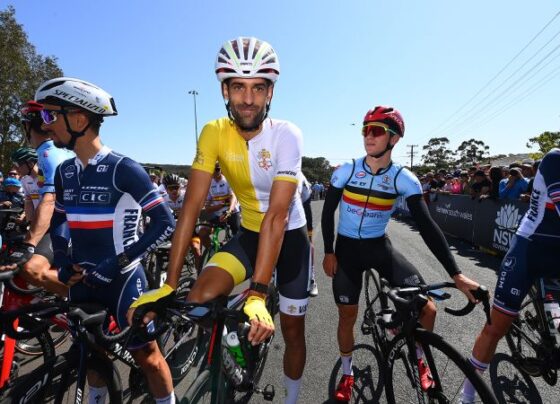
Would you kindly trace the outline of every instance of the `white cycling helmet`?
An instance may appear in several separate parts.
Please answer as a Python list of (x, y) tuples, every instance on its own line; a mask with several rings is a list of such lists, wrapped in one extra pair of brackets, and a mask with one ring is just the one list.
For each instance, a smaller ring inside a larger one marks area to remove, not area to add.
[(217, 77), (220, 82), (232, 77), (243, 78), (265, 78), (275, 83), (280, 73), (280, 67), (277, 54), (269, 43), (260, 40), (254, 37), (239, 37), (224, 43), (217, 55), (215, 66), (215, 70)]
[(66, 77), (59, 77), (45, 82), (39, 87), (35, 94), (35, 101), (45, 103), (63, 106), (76, 106), (98, 115), (106, 116), (117, 115), (116, 106), (112, 96), (102, 89), (91, 83), (78, 79)]

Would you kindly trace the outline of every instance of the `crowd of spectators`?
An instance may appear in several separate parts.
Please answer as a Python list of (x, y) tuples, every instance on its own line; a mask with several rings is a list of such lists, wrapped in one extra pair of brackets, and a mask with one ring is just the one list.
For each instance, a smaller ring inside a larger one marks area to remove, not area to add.
[(526, 159), (519, 163), (513, 163), (508, 166), (494, 166), (488, 165), (472, 166), (465, 170), (458, 169), (453, 171), (442, 169), (433, 172), (429, 172), (420, 178), (424, 192), (433, 193), (456, 194), (468, 195), (475, 199), (486, 199), (519, 200), (528, 201), (532, 190), (533, 180), (539, 164), (539, 160)]

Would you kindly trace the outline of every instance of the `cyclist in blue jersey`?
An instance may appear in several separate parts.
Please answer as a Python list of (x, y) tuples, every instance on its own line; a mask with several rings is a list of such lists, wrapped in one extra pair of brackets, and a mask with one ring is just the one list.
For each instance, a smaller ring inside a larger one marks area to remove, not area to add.
[[(121, 329), (127, 326), (127, 313), (131, 303), (139, 297), (147, 287), (141, 259), (171, 235), (174, 229), (174, 221), (168, 207), (159, 193), (153, 187), (145, 170), (136, 162), (113, 151), (101, 143), (99, 132), (104, 117), (118, 114), (113, 98), (101, 88), (81, 80), (63, 77), (44, 82), (36, 92), (35, 99), (43, 104), (41, 115), (43, 122), (42, 128), (52, 136), (56, 144), (75, 151), (76, 157), (65, 161), (57, 168), (54, 178), (54, 186), (56, 194), (55, 210), (52, 220), (52, 236), (54, 251), (54, 261), (60, 280), (69, 286), (68, 298), (72, 301), (99, 302), (107, 307)], [(150, 389), (157, 403), (175, 403), (170, 370), (155, 341), (144, 343), (133, 339), (127, 347), (145, 374)], [(90, 396), (104, 403), (107, 390), (93, 374), (88, 374)], [(150, 218), (150, 225), (143, 234), (139, 234), (139, 222), (143, 214)], [(70, 255), (67, 249), (70, 241), (72, 246)]]
[[(362, 132), (366, 155), (340, 167), (333, 173), (330, 186), (326, 196), (322, 216), (322, 224), (325, 256), (322, 265), (327, 276), (332, 277), (334, 297), (339, 309), (338, 340), (343, 370), (343, 375), (335, 393), (335, 399), (342, 401), (350, 401), (354, 380), (352, 370), (352, 351), (354, 344), (353, 329), (358, 315), (358, 303), (362, 285), (363, 271), (373, 268), (394, 286), (417, 285), (424, 282), (416, 268), (394, 248), (386, 233), (387, 224), (395, 207), (396, 197), (403, 196), (425, 242), (455, 282), (457, 286), (471, 301), (475, 301), (469, 290), (476, 289), (478, 284), (463, 275), (457, 266), (442, 232), (430, 216), (422, 195), (422, 189), (419, 181), (409, 170), (391, 160), (392, 149), (404, 134), (404, 123), (401, 115), (394, 107), (378, 106), (365, 113)], [(426, 390), (432, 386), (433, 382), (430, 371), (423, 359), (423, 351), (418, 347), (417, 352), (422, 388)], [(420, 320), (425, 329), (433, 330), (436, 311), (434, 303), (429, 301), (422, 311)], [(338, 232), (335, 250), (334, 214), (338, 206), (339, 212)]]
[[(520, 224), (501, 265), (498, 276), (491, 316), (491, 324), (486, 324), (477, 338), (472, 352), (471, 363), (480, 373), (485, 371), (495, 352), (498, 342), (508, 331), (513, 321), (517, 317), (522, 302), (538, 277), (559, 277), (558, 264), (560, 257), (558, 247), (560, 243), (560, 149), (553, 149), (544, 156), (535, 175), (529, 207)], [(463, 403), (474, 402), (475, 395), (473, 386), (467, 380), (463, 389)]]
[[(67, 287), (58, 281), (56, 271), (50, 269), (53, 261), (53, 252), (50, 234), (50, 222), (53, 214), (55, 198), (54, 181), (54, 173), (57, 166), (73, 155), (67, 151), (55, 147), (49, 134), (41, 129), (41, 121), (40, 113), (42, 105), (33, 101), (28, 101), (21, 109), (22, 122), (25, 132), (27, 142), (36, 150), (38, 170), (37, 185), (39, 189), (39, 202), (35, 209), (29, 230), (23, 242), (15, 248), (7, 260), (13, 264), (2, 267), (0, 269), (11, 269), (18, 265), (23, 265), (21, 273), (25, 280), (31, 283), (63, 296), (67, 294)], [(13, 162), (18, 166), (18, 172), (24, 175), (30, 174), (32, 168), (26, 159), (20, 159)], [(25, 167), (27, 172), (20, 171)]]

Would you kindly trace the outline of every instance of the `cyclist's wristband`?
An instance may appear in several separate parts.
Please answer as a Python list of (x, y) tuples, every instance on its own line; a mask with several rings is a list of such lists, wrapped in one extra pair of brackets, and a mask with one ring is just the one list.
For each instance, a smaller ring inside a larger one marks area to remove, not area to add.
[(251, 282), (249, 288), (250, 290), (263, 294), (268, 295), (269, 288), (268, 285), (256, 282)]

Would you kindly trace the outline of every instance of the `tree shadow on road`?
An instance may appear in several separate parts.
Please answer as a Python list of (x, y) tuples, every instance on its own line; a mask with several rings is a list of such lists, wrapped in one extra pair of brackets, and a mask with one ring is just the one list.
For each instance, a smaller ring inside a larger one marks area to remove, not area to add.
[[(352, 356), (353, 370), (355, 381), (352, 393), (351, 403), (375, 403), (379, 402), (383, 392), (384, 383), (383, 372), (378, 371), (384, 362), (380, 354), (369, 345), (365, 344), (359, 344), (354, 347)], [(338, 383), (342, 375), (342, 364), (340, 358), (336, 363), (331, 374), (329, 381), (328, 389), (330, 398), (323, 403), (341, 403), (334, 399), (334, 393)]]
[(519, 403), (542, 404), (543, 402), (538, 390), (533, 382), (531, 377), (524, 373), (515, 363), (511, 356), (504, 353), (499, 353), (494, 356), (489, 368), (491, 382), (494, 392), (499, 403)]

